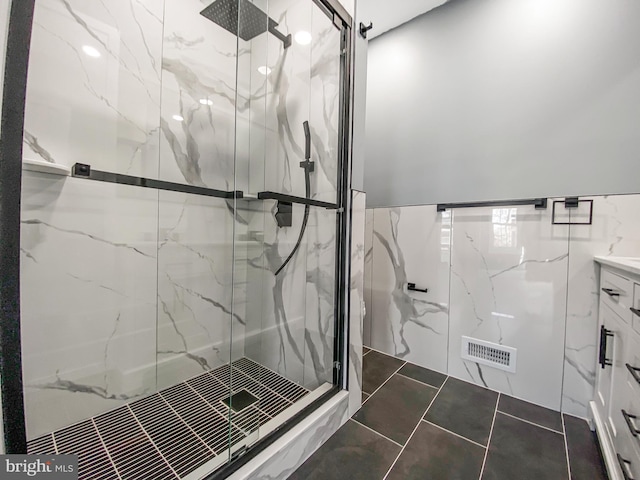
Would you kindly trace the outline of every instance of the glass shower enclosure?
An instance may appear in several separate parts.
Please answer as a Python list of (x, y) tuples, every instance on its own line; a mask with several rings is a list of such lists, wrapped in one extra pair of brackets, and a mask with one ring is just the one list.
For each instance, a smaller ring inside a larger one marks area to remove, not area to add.
[(202, 478), (232, 463), (317, 400), (339, 388), (344, 310), (343, 289), (346, 267), (349, 103), (348, 96), (350, 19), (330, 0), (36, 0), (26, 95), (21, 210), (21, 336), (26, 431), (29, 453), (78, 453), (81, 478)]

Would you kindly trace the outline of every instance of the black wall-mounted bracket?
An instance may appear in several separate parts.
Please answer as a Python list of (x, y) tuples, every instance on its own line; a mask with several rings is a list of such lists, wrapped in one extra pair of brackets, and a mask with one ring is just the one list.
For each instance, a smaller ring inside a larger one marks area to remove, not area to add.
[(360, 35), (364, 38), (366, 39), (367, 38), (367, 34), (369, 30), (373, 29), (373, 25), (372, 21), (367, 27), (364, 23), (360, 22), (359, 31)]
[(293, 210), (292, 203), (286, 201), (278, 200), (276, 210), (275, 217), (278, 227), (292, 227), (292, 216)]
[(428, 293), (428, 289), (423, 289), (417, 288), (415, 283), (408, 283), (407, 286), (408, 290), (411, 291), (419, 292), (424, 293)]

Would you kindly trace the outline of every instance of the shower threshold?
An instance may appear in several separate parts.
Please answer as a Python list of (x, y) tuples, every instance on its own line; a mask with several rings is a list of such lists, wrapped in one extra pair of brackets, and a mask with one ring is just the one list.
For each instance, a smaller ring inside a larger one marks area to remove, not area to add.
[[(28, 442), (28, 453), (41, 455), (78, 454), (80, 479), (155, 479), (193, 479), (200, 478), (225, 463), (233, 456), (276, 428), (331, 387), (327, 383), (311, 392), (252, 360), (244, 357), (161, 391), (63, 429), (47, 434)], [(243, 399), (243, 404), (229, 409), (229, 395)]]

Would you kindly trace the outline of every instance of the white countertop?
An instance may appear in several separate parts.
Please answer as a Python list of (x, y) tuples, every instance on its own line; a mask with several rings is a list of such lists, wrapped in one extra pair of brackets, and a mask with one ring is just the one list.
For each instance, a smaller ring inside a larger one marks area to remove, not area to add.
[(612, 256), (608, 257), (604, 256), (595, 256), (594, 259), (597, 262), (603, 265), (608, 265), (633, 274), (640, 275), (640, 258), (632, 257), (618, 257)]

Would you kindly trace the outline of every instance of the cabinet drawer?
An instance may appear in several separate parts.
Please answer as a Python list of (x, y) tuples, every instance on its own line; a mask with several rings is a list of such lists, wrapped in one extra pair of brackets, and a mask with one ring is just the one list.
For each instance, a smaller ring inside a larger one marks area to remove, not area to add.
[(616, 427), (619, 431), (618, 436), (622, 442), (632, 445), (634, 453), (640, 458), (640, 398), (632, 388), (627, 383), (624, 394), (625, 399), (621, 403), (621, 407), (616, 413), (617, 417), (616, 422)]
[(626, 473), (622, 478), (627, 478), (636, 480), (640, 480), (640, 457), (634, 450), (631, 445), (627, 443), (618, 447), (616, 445), (616, 451), (617, 457), (616, 462), (621, 470), (621, 473), (623, 468)]
[(640, 333), (640, 284), (635, 283), (633, 287), (633, 301), (631, 306), (632, 310), (631, 309), (632, 315), (632, 325), (634, 330), (638, 333)]
[(630, 333), (625, 341), (626, 345), (624, 356), (624, 362), (626, 381), (633, 391), (634, 392), (634, 396), (640, 399), (640, 377), (640, 371), (636, 371), (635, 377), (632, 372), (625, 366), (628, 364), (633, 368), (640, 369), (640, 338), (634, 333)]
[(631, 324), (631, 320), (632, 314), (630, 310), (633, 300), (633, 283), (629, 280), (605, 269), (602, 272), (600, 298), (603, 303), (608, 306), (627, 323)]

